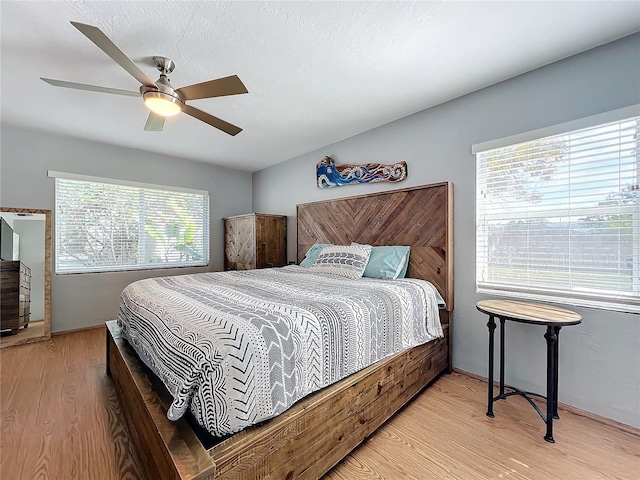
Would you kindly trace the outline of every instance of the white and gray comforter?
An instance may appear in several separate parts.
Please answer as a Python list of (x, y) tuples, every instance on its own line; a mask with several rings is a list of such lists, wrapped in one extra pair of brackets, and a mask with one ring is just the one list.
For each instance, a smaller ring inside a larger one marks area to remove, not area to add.
[(385, 357), (442, 336), (436, 289), (428, 282), (412, 279), (395, 280), (347, 279), (327, 274), (312, 273), (303, 267), (290, 266), (281, 268), (198, 274), (147, 279), (132, 283), (122, 293), (118, 322), (126, 338), (141, 358), (164, 383), (174, 399), (166, 415), (171, 421), (180, 418), (189, 408), (199, 423), (216, 437), (230, 434), (283, 412), (301, 398), (341, 379)]

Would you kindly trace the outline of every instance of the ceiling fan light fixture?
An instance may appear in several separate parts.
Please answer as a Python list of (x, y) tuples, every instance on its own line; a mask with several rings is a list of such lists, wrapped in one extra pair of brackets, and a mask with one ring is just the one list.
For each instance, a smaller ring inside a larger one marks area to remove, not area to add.
[(166, 117), (176, 115), (182, 112), (215, 128), (231, 136), (237, 135), (242, 129), (221, 119), (186, 104), (186, 101), (247, 93), (247, 89), (238, 77), (234, 75), (174, 89), (167, 76), (175, 70), (175, 64), (171, 59), (161, 56), (152, 57), (153, 62), (160, 73), (160, 78), (155, 82), (149, 77), (97, 27), (77, 22), (70, 22), (86, 37), (140, 83), (139, 92), (57, 80), (40, 77), (44, 81), (53, 86), (120, 95), (142, 97), (145, 104), (150, 111), (144, 129), (146, 131), (162, 131)]
[(153, 112), (164, 117), (176, 115), (182, 111), (183, 103), (180, 99), (172, 95), (158, 91), (148, 91), (143, 93), (144, 102), (147, 107)]

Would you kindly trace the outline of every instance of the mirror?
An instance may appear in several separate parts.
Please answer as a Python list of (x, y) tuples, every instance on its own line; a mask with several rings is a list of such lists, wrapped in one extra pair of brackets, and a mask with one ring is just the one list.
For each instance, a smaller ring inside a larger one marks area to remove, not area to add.
[(48, 339), (51, 335), (50, 316), (51, 234), (51, 210), (0, 208), (0, 348)]

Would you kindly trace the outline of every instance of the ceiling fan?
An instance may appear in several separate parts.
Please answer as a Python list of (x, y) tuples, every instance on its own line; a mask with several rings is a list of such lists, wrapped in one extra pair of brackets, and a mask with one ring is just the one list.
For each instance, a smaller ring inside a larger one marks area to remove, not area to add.
[(167, 116), (171, 116), (183, 112), (216, 128), (232, 136), (236, 135), (243, 129), (186, 104), (187, 101), (208, 98), (248, 93), (246, 88), (238, 76), (234, 75), (176, 89), (171, 84), (168, 76), (175, 68), (174, 62), (168, 58), (160, 56), (153, 57), (153, 61), (160, 72), (160, 78), (155, 82), (149, 77), (110, 40), (98, 27), (71, 21), (70, 23), (94, 43), (124, 69), (141, 83), (139, 92), (43, 78), (42, 80), (54, 86), (128, 96), (142, 96), (145, 104), (151, 111), (144, 128), (147, 131), (162, 131)]

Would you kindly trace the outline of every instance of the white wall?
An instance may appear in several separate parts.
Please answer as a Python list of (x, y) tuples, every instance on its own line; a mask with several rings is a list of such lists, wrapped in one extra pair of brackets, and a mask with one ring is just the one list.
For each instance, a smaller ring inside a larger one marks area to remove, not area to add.
[[(296, 259), (295, 204), (444, 181), (453, 181), (455, 196), (455, 266), (454, 367), (487, 376), (487, 318), (475, 309), (476, 302), (486, 297), (475, 293), (475, 160), (470, 150), (473, 144), (568, 121), (640, 102), (640, 33), (586, 52), (326, 147), (253, 174), (253, 210), (261, 212), (289, 215), (288, 256), (291, 261)], [(640, 318), (635, 315), (583, 308), (574, 308), (584, 317), (581, 325), (562, 329), (560, 337), (560, 402), (640, 428)], [(525, 324), (509, 323), (506, 330), (507, 382), (528, 390), (544, 393), (546, 388), (546, 348), (543, 328)], [(408, 162), (408, 179), (398, 185), (374, 184), (319, 190), (315, 188), (315, 164), (328, 154), (339, 163), (393, 162), (404, 160)]]
[(222, 217), (251, 212), (252, 185), (251, 174), (197, 162), (41, 132), (13, 126), (2, 125), (0, 151), (0, 206), (55, 210), (54, 179), (47, 176), (47, 171), (51, 170), (157, 184), (207, 190), (210, 196), (210, 267), (71, 275), (52, 275), (51, 299), (52, 331), (62, 331), (97, 325), (117, 316), (120, 291), (132, 281), (147, 277), (217, 270), (223, 269), (223, 244), (224, 240)]

